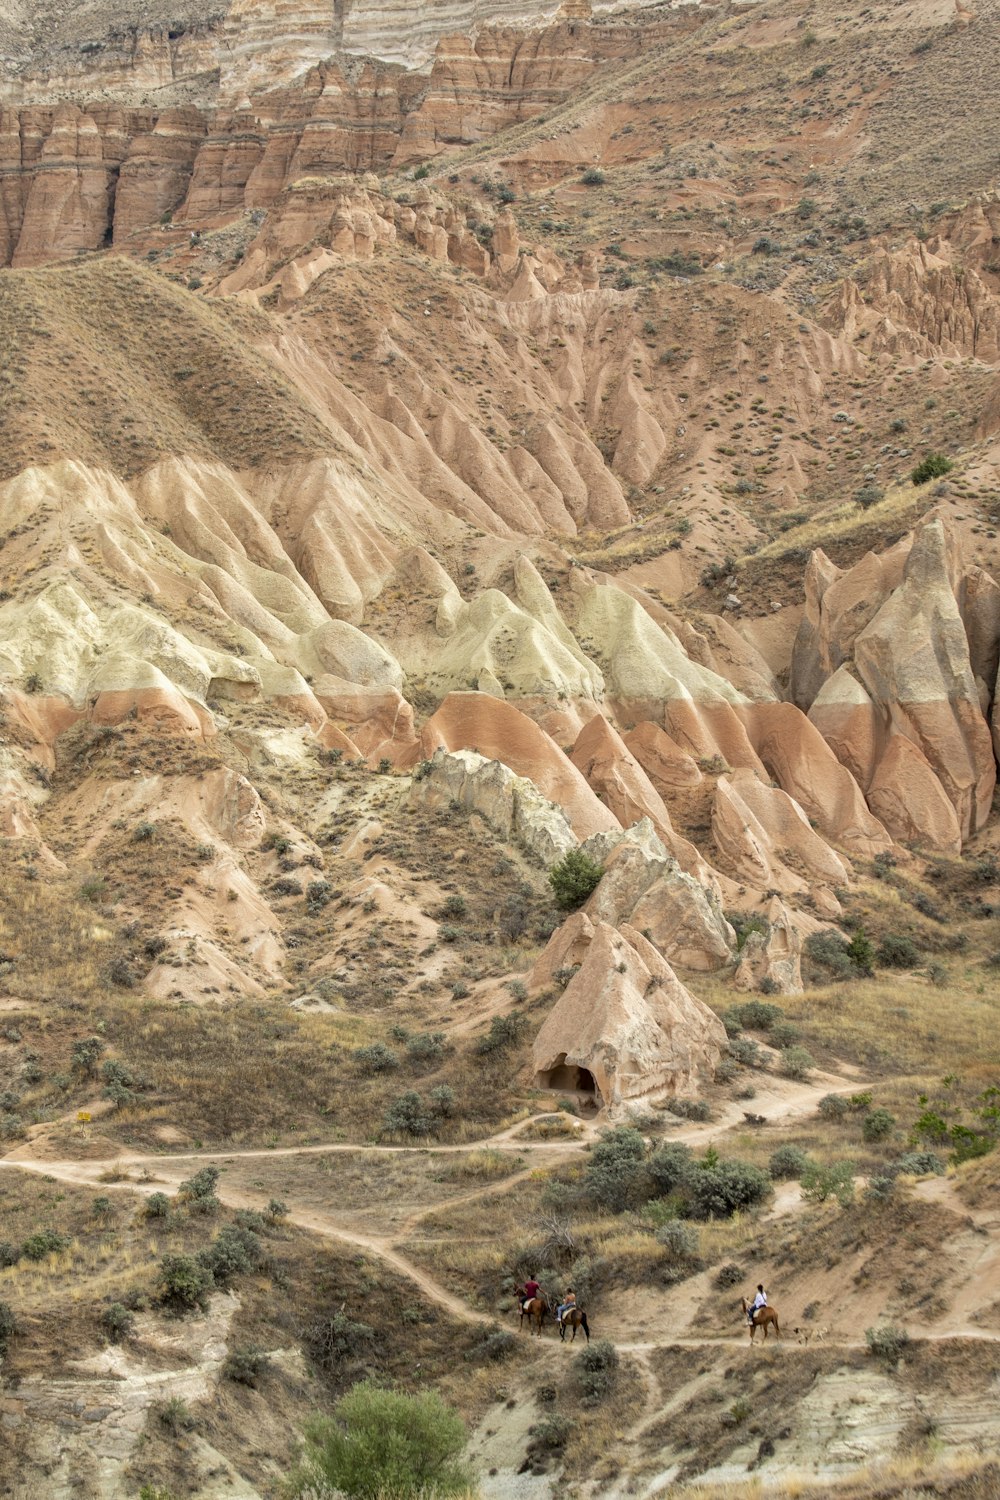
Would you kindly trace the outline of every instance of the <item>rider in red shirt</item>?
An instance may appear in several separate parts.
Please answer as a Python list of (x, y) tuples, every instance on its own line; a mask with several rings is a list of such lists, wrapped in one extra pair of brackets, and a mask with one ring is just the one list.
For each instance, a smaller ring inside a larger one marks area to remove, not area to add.
[(522, 1289), (522, 1307), (529, 1301), (536, 1297), (540, 1291), (540, 1286), (536, 1279), (530, 1278), (525, 1283)]

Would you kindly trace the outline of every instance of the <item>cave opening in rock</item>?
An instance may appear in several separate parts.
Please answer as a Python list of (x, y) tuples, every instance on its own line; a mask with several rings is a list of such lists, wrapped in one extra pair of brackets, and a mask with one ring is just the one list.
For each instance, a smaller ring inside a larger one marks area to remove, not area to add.
[(551, 1068), (538, 1072), (535, 1082), (537, 1087), (584, 1095), (583, 1102), (596, 1104), (601, 1100), (594, 1076), (588, 1069), (566, 1062), (566, 1054), (560, 1054)]

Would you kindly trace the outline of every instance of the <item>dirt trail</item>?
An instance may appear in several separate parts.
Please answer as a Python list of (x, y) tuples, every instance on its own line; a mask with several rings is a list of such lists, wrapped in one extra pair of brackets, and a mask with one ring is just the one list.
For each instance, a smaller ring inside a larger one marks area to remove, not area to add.
[[(110, 1160), (48, 1160), (30, 1151), (44, 1145), (42, 1137), (0, 1160), (0, 1169), (25, 1171), (73, 1184), (149, 1195), (167, 1185), (179, 1186), (188, 1163), (305, 1156), (342, 1152), (384, 1154), (459, 1154), (486, 1149), (533, 1156), (531, 1165), (508, 1176), (411, 1213), (393, 1237), (365, 1234), (345, 1227), (334, 1212), (293, 1209), (287, 1215), (288, 1223), (371, 1254), (414, 1283), (429, 1300), (465, 1324), (492, 1325), (497, 1317), (475, 1309), (398, 1250), (393, 1240), (411, 1233), (421, 1219), (451, 1206), (498, 1194), (528, 1178), (540, 1165), (581, 1151), (600, 1128), (593, 1122), (572, 1139), (534, 1142), (515, 1138), (517, 1133), (542, 1116), (533, 1116), (484, 1139), (459, 1145), (432, 1146), (366, 1145), (335, 1143), (297, 1147), (122, 1155), (111, 1158), (115, 1167), (156, 1172), (155, 1180), (127, 1179), (118, 1183), (100, 1182)], [(825, 1074), (806, 1084), (771, 1077), (768, 1088), (753, 1101), (770, 1122), (792, 1120), (809, 1112), (823, 1092), (854, 1090), (856, 1081), (846, 1084), (841, 1076)], [(951, 1309), (948, 1330), (921, 1331), (920, 1338), (936, 1341), (956, 1337), (997, 1340), (1000, 1334), (967, 1324), (974, 1287), (982, 1285), (979, 1272), (1000, 1273), (1000, 1242), (985, 1234), (981, 1262)], [(683, 1320), (678, 1330), (648, 1341), (618, 1343), (619, 1349), (640, 1359), (662, 1346), (697, 1348), (747, 1343), (742, 1331), (712, 1338), (687, 1336)], [(738, 1101), (725, 1105), (714, 1122), (678, 1124), (668, 1139), (706, 1144), (742, 1119), (744, 1113)], [(935, 1179), (916, 1188), (924, 1198), (946, 1202), (981, 1230), (995, 1227), (996, 1215), (976, 1215), (963, 1206), (948, 1179)], [(217, 1190), (220, 1200), (230, 1208), (262, 1208), (263, 1196), (239, 1191), (222, 1181)], [(792, 1212), (801, 1200), (795, 1183), (779, 1189), (770, 1215), (777, 1216)], [(845, 1348), (864, 1347), (863, 1341), (826, 1339), (827, 1344)], [(646, 1368), (643, 1378), (648, 1384), (652, 1373)]]

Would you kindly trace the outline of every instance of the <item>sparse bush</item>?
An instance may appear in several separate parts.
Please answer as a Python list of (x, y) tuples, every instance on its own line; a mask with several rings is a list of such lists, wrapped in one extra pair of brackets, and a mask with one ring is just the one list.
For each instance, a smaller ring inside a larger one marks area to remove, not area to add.
[(856, 491), (854, 498), (856, 502), (863, 510), (867, 510), (882, 500), (884, 492), (875, 484), (865, 484)]
[(148, 1197), (145, 1204), (145, 1215), (149, 1218), (165, 1218), (169, 1216), (170, 1208), (170, 1198), (164, 1192), (155, 1192)]
[(743, 1267), (734, 1263), (726, 1263), (719, 1269), (714, 1278), (714, 1282), (717, 1288), (724, 1290), (740, 1284), (744, 1280), (745, 1272)]
[(12, 1309), (8, 1303), (0, 1300), (0, 1353), (5, 1352), (17, 1330), (17, 1322)]
[(197, 1258), (186, 1254), (164, 1255), (160, 1264), (159, 1273), (160, 1301), (169, 1311), (177, 1315), (196, 1310), (206, 1310), (213, 1282), (210, 1272)]
[(585, 170), (581, 177), (582, 183), (587, 186), (598, 186), (603, 185), (606, 179), (604, 173), (600, 168), (592, 167)]
[(920, 962), (919, 950), (909, 937), (899, 934), (887, 933), (881, 942), (878, 951), (878, 961), (885, 967), (908, 969), (916, 968)]
[(814, 1060), (811, 1054), (804, 1047), (792, 1045), (781, 1050), (779, 1063), (780, 1071), (786, 1077), (797, 1080), (806, 1079), (814, 1065)]
[(791, 1047), (799, 1038), (801, 1034), (798, 1027), (794, 1023), (787, 1021), (782, 1021), (774, 1025), (769, 1034), (769, 1040), (771, 1044), (781, 1050)]
[(69, 1246), (69, 1237), (47, 1228), (34, 1232), (25, 1239), (21, 1247), (21, 1253), (24, 1258), (34, 1262), (39, 1262), (45, 1259), (48, 1255), (60, 1252)]
[(324, 1486), (358, 1500), (374, 1500), (378, 1497), (443, 1497), (466, 1490), (470, 1478), (460, 1462), (467, 1435), (462, 1420), (435, 1392), (427, 1390), (414, 1395), (385, 1389), (368, 1380), (357, 1384), (337, 1402), (332, 1417), (315, 1417), (306, 1427), (306, 1456), (290, 1487), (292, 1496), (304, 1496)]
[(844, 980), (858, 976), (859, 971), (850, 954), (849, 945), (839, 933), (829, 930), (825, 930), (808, 935), (804, 948), (808, 956), (817, 964), (828, 971), (834, 980)]
[(442, 1084), (431, 1089), (429, 1097), (431, 1109), (434, 1115), (442, 1119), (451, 1119), (455, 1112), (455, 1092), (449, 1085)]
[(827, 1167), (811, 1161), (801, 1176), (802, 1196), (812, 1202), (824, 1202), (832, 1196), (836, 1198), (841, 1207), (848, 1207), (854, 1197), (854, 1164), (849, 1161), (839, 1161)]
[(105, 1048), (105, 1044), (100, 1037), (93, 1036), (74, 1043), (71, 1054), (73, 1071), (78, 1073), (85, 1077), (93, 1077), (96, 1073), (98, 1059)]
[(481, 1055), (489, 1055), (509, 1050), (517, 1043), (525, 1028), (526, 1022), (524, 1017), (515, 1013), (494, 1016), (491, 1022), (490, 1031), (477, 1042), (476, 1051)]
[(919, 1176), (929, 1174), (943, 1175), (945, 1171), (945, 1163), (938, 1154), (930, 1151), (910, 1151), (901, 1155), (896, 1164), (898, 1171), (903, 1174)]
[(446, 1041), (443, 1032), (416, 1033), (407, 1040), (407, 1053), (412, 1060), (422, 1063), (431, 1063), (439, 1061), (446, 1049)]
[(385, 1112), (383, 1119), (383, 1129), (385, 1133), (418, 1136), (429, 1134), (432, 1128), (432, 1118), (422, 1097), (417, 1091), (411, 1090), (403, 1093), (390, 1103)]
[(798, 1180), (809, 1165), (809, 1157), (801, 1148), (791, 1144), (787, 1144), (774, 1151), (769, 1160), (769, 1174), (773, 1180)]
[(884, 1139), (890, 1135), (896, 1124), (895, 1117), (887, 1110), (883, 1108), (877, 1108), (866, 1114), (862, 1123), (862, 1132), (864, 1140), (870, 1144)]
[(155, 825), (147, 821), (143, 821), (137, 824), (133, 832), (133, 839), (138, 842), (145, 842), (150, 841), (155, 837), (156, 829)]
[(863, 927), (859, 926), (852, 934), (851, 938), (847, 945), (846, 952), (848, 957), (855, 967), (860, 975), (869, 976), (873, 973), (875, 960), (875, 950), (874, 945), (865, 933)]
[(253, 1389), (257, 1388), (259, 1377), (267, 1369), (268, 1359), (266, 1352), (253, 1344), (234, 1347), (228, 1354), (222, 1366), (223, 1378)]
[(352, 1319), (345, 1313), (339, 1310), (330, 1317), (319, 1317), (304, 1331), (303, 1342), (314, 1363), (326, 1373), (342, 1376), (345, 1364), (362, 1356), (375, 1341), (375, 1332), (369, 1325)]
[(21, 1246), (10, 1241), (0, 1241), (0, 1269), (5, 1269), (18, 1263), (22, 1256)]
[(259, 1269), (264, 1259), (263, 1250), (257, 1234), (236, 1224), (223, 1226), (210, 1246), (199, 1254), (198, 1261), (207, 1270), (215, 1284), (225, 1286), (235, 1276)]
[(740, 1036), (736, 1036), (729, 1039), (729, 1053), (737, 1062), (747, 1067), (761, 1067), (762, 1059), (761, 1050), (757, 1042), (750, 1038)]
[(865, 1329), (865, 1337), (869, 1351), (876, 1357), (892, 1368), (896, 1366), (908, 1347), (910, 1341), (908, 1333), (890, 1324), (878, 1327)]
[(514, 1334), (508, 1329), (496, 1328), (491, 1330), (471, 1352), (471, 1357), (478, 1357), (494, 1363), (502, 1362), (514, 1351), (517, 1341)]
[(396, 1053), (384, 1043), (376, 1042), (353, 1050), (353, 1059), (360, 1072), (368, 1077), (394, 1070), (399, 1066), (399, 1059)]
[[(785, 1014), (781, 1007), (769, 1002), (752, 999), (730, 1007), (723, 1018), (728, 1023), (731, 1018), (739, 1027), (752, 1030), (769, 1031), (777, 1023), (783, 1020)], [(745, 937), (750, 929), (743, 929)]]
[(132, 1331), (135, 1320), (133, 1315), (122, 1303), (114, 1302), (105, 1308), (101, 1315), (101, 1323), (105, 1333), (110, 1342), (117, 1343), (128, 1337)]
[(671, 1113), (681, 1118), (701, 1122), (708, 1121), (711, 1117), (711, 1111), (707, 1102), (703, 1100), (673, 1099), (669, 1106)]
[(897, 1179), (891, 1175), (880, 1174), (870, 1177), (865, 1192), (865, 1202), (875, 1206), (884, 1205), (894, 1197), (897, 1189)]
[(194, 1419), (186, 1403), (179, 1397), (171, 1397), (159, 1407), (158, 1414), (161, 1424), (175, 1437), (179, 1436), (181, 1432), (191, 1430), (194, 1425)]
[(277, 1222), (286, 1217), (289, 1211), (286, 1203), (276, 1198), (272, 1198), (268, 1203), (266, 1211), (267, 1217), (273, 1222)]
[(215, 1213), (221, 1205), (215, 1191), (221, 1173), (219, 1168), (212, 1166), (206, 1166), (181, 1183), (178, 1196), (185, 1201), (191, 1213), (207, 1215)]
[(595, 1403), (608, 1395), (616, 1382), (620, 1362), (617, 1350), (609, 1339), (597, 1339), (588, 1345), (577, 1358), (575, 1364), (584, 1400), (589, 1403)]
[(656, 1232), (655, 1238), (671, 1258), (680, 1260), (697, 1258), (699, 1248), (699, 1236), (696, 1227), (678, 1220), (673, 1220), (662, 1225)]

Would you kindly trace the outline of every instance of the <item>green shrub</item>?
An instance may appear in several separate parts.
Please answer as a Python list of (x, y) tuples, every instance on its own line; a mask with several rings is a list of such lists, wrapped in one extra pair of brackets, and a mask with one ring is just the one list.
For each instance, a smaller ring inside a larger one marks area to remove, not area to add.
[(810, 1158), (801, 1148), (791, 1144), (787, 1144), (777, 1149), (771, 1156), (769, 1162), (769, 1174), (773, 1180), (799, 1180), (809, 1164)]
[(268, 1355), (255, 1344), (234, 1347), (226, 1357), (222, 1367), (223, 1378), (253, 1389), (257, 1387), (259, 1377), (268, 1366)]
[(914, 942), (907, 936), (889, 933), (885, 935), (878, 948), (878, 960), (883, 966), (904, 969), (916, 968), (920, 962), (920, 953)]
[(263, 1250), (259, 1239), (252, 1231), (237, 1225), (225, 1225), (210, 1246), (199, 1254), (198, 1259), (216, 1285), (225, 1286), (234, 1276), (259, 1269), (264, 1259)]
[(164, 1255), (160, 1264), (159, 1273), (160, 1300), (163, 1306), (176, 1315), (195, 1310), (206, 1310), (208, 1299), (214, 1280), (209, 1270), (194, 1257), (189, 1255)]
[(397, 1054), (383, 1042), (376, 1042), (353, 1050), (353, 1058), (361, 1073), (370, 1076), (393, 1070), (399, 1066), (399, 1060)]
[(919, 1151), (915, 1150), (902, 1154), (896, 1164), (898, 1172), (909, 1175), (923, 1175), (930, 1174), (943, 1175), (945, 1171), (945, 1163), (938, 1154), (930, 1151)]
[(824, 1202), (832, 1196), (836, 1198), (841, 1207), (848, 1207), (854, 1197), (854, 1164), (849, 1161), (839, 1161), (827, 1167), (811, 1161), (802, 1175), (801, 1184), (803, 1197), (812, 1202)]
[(781, 1007), (766, 1001), (753, 999), (731, 1006), (723, 1019), (728, 1023), (730, 1018), (741, 1028), (753, 1030), (769, 1031), (777, 1023), (783, 1020), (785, 1014)]
[(167, 1218), (170, 1211), (170, 1198), (164, 1192), (155, 1192), (148, 1197), (145, 1204), (145, 1215), (150, 1218)]
[(70, 1244), (70, 1238), (51, 1229), (43, 1229), (33, 1233), (25, 1239), (21, 1248), (21, 1255), (30, 1261), (37, 1262), (44, 1260), (48, 1255), (62, 1251)]
[(911, 472), (911, 479), (914, 485), (922, 485), (935, 478), (941, 477), (952, 471), (954, 463), (941, 453), (933, 452), (923, 459)]
[(494, 1328), (485, 1337), (471, 1352), (471, 1358), (482, 1358), (495, 1363), (503, 1362), (514, 1350), (517, 1343), (516, 1336), (508, 1329)]
[(692, 1168), (693, 1160), (691, 1149), (679, 1142), (667, 1142), (656, 1149), (646, 1164), (646, 1170), (655, 1187), (657, 1194), (670, 1194), (679, 1188)]
[(751, 1164), (736, 1160), (719, 1162), (707, 1159), (692, 1170), (685, 1182), (683, 1190), (690, 1216), (695, 1219), (730, 1218), (733, 1213), (757, 1207), (772, 1194), (771, 1181), (764, 1172)]
[(422, 1096), (417, 1091), (409, 1090), (400, 1095), (388, 1105), (383, 1118), (383, 1129), (386, 1133), (419, 1136), (429, 1134), (432, 1128), (432, 1117)]
[(101, 1324), (110, 1342), (117, 1343), (129, 1336), (134, 1326), (134, 1316), (124, 1305), (115, 1301), (105, 1308), (101, 1315)]
[(75, 1043), (72, 1049), (72, 1066), (74, 1071), (86, 1077), (91, 1077), (95, 1075), (97, 1061), (106, 1046), (101, 1038), (92, 1036)]
[(517, 1044), (527, 1024), (525, 1017), (517, 1013), (511, 1013), (506, 1015), (497, 1015), (492, 1018), (489, 1032), (477, 1042), (476, 1051), (481, 1055), (490, 1055), (509, 1050)]
[(749, 1067), (759, 1067), (762, 1062), (762, 1055), (761, 1050), (757, 1042), (750, 1038), (739, 1036), (730, 1037), (728, 1046), (731, 1057), (744, 1066)]
[(893, 1325), (889, 1324), (874, 1328), (865, 1329), (865, 1338), (870, 1352), (889, 1366), (895, 1368), (910, 1342), (909, 1334)]
[(335, 1404), (333, 1417), (316, 1417), (306, 1426), (306, 1456), (290, 1487), (292, 1496), (303, 1496), (323, 1485), (357, 1500), (402, 1500), (408, 1497), (442, 1497), (463, 1491), (471, 1481), (460, 1461), (467, 1437), (462, 1419), (432, 1390), (412, 1395), (385, 1389), (368, 1380), (357, 1384)]
[(594, 1201), (613, 1212), (621, 1212), (634, 1200), (643, 1173), (645, 1153), (645, 1144), (642, 1136), (634, 1127), (620, 1126), (607, 1131), (593, 1147), (584, 1178), (585, 1190)]
[(0, 1269), (4, 1269), (17, 1264), (22, 1257), (21, 1245), (6, 1241), (0, 1241)]
[(17, 1330), (17, 1323), (13, 1311), (8, 1303), (0, 1300), (0, 1352), (5, 1351)]
[(207, 1215), (215, 1213), (221, 1205), (215, 1191), (221, 1173), (218, 1167), (208, 1166), (199, 1170), (189, 1179), (181, 1182), (178, 1196), (186, 1202), (191, 1213)]
[(580, 849), (572, 849), (549, 871), (549, 880), (557, 905), (563, 910), (572, 910), (581, 906), (598, 886), (603, 874), (603, 868)]
[(689, 1260), (697, 1257), (700, 1244), (699, 1235), (696, 1227), (678, 1220), (674, 1220), (661, 1226), (656, 1232), (655, 1238), (673, 1260)]
[(865, 1141), (872, 1143), (885, 1139), (894, 1129), (896, 1122), (895, 1117), (887, 1110), (883, 1108), (877, 1108), (866, 1114), (862, 1123), (862, 1133)]
[(407, 1042), (407, 1053), (412, 1060), (422, 1063), (432, 1063), (440, 1060), (446, 1049), (446, 1041), (443, 1032), (415, 1033)]
[(605, 180), (605, 174), (600, 168), (592, 167), (585, 170), (581, 176), (581, 180), (584, 185), (591, 186), (598, 186), (604, 184)]
[(708, 1121), (711, 1117), (711, 1111), (707, 1102), (703, 1100), (679, 1099), (672, 1099), (669, 1108), (671, 1113), (681, 1118), (699, 1122)]
[(324, 1372), (342, 1377), (345, 1364), (357, 1359), (375, 1343), (375, 1331), (369, 1325), (352, 1319), (339, 1309), (331, 1317), (319, 1317), (304, 1330), (303, 1342), (314, 1363)]
[(607, 1339), (596, 1339), (581, 1352), (576, 1361), (576, 1369), (584, 1400), (593, 1403), (605, 1397), (615, 1385), (619, 1367), (619, 1355), (613, 1343)]
[(781, 1050), (779, 1061), (780, 1072), (786, 1077), (797, 1080), (806, 1079), (814, 1065), (814, 1059), (807, 1049), (801, 1046), (794, 1045)]
[(714, 1284), (721, 1290), (725, 1290), (740, 1284), (744, 1280), (745, 1272), (743, 1267), (734, 1263), (726, 1263), (719, 1269), (714, 1278)]

